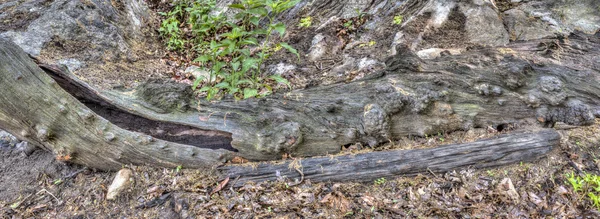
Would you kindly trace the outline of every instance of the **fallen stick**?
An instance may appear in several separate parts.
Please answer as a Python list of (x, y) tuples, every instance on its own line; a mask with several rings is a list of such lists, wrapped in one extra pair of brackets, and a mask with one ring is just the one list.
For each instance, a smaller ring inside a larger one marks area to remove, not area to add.
[(403, 175), (414, 175), (428, 171), (435, 172), (444, 172), (464, 168), (484, 168), (504, 165), (524, 161), (532, 161), (542, 156), (559, 144), (560, 135), (551, 128), (536, 132), (507, 134), (470, 143), (447, 145), (429, 149), (399, 150), (386, 151), (329, 157), (310, 158), (302, 159), (300, 163), (303, 176), (294, 168), (290, 168), (290, 161), (281, 163), (264, 162), (257, 166), (241, 165), (230, 165), (219, 168), (226, 177), (239, 177), (233, 186), (238, 187), (249, 181), (273, 181), (281, 177), (292, 179), (308, 179), (314, 182), (322, 182), (326, 181), (337, 182), (353, 181), (362, 182), (372, 181), (379, 178)]

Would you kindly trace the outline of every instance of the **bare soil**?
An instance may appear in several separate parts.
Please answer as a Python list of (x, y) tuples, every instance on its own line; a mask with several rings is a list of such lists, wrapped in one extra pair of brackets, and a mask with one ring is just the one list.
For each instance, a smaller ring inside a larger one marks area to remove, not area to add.
[[(521, 163), (503, 167), (481, 170), (465, 169), (444, 173), (424, 173), (415, 177), (402, 177), (381, 179), (371, 183), (313, 183), (306, 181), (296, 186), (291, 186), (291, 179), (283, 179), (273, 182), (249, 183), (240, 188), (225, 187), (217, 191), (219, 182), (214, 170), (180, 170), (130, 166), (134, 173), (134, 182), (132, 187), (114, 201), (105, 200), (106, 191), (115, 174), (108, 172), (97, 172), (76, 166), (71, 166), (55, 161), (53, 154), (40, 150), (27, 157), (14, 150), (4, 149), (1, 155), (2, 178), (0, 182), (0, 212), (4, 217), (67, 218), (112, 218), (121, 217), (144, 218), (251, 218), (259, 217), (298, 218), (335, 218), (348, 217), (371, 218), (587, 218), (598, 218), (600, 214), (584, 194), (576, 193), (566, 180), (566, 174), (573, 172), (600, 174), (597, 158), (599, 154), (600, 120), (592, 126), (560, 131), (564, 138), (563, 143), (544, 158), (532, 163)], [(406, 139), (396, 142), (388, 148), (425, 148), (453, 142), (469, 141), (498, 134), (490, 129), (478, 129), (462, 133), (443, 134), (426, 138)], [(502, 188), (505, 178), (510, 178), (517, 192), (517, 197), (506, 196)], [(349, 148), (348, 154), (369, 151)]]

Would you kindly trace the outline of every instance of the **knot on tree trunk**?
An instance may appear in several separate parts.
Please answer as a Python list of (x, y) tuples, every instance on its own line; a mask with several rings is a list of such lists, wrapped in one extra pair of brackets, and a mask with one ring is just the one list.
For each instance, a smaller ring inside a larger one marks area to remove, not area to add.
[(157, 112), (162, 113), (177, 112), (186, 112), (190, 107), (190, 102), (193, 98), (193, 92), (190, 86), (186, 84), (156, 79), (157, 80), (151, 80), (145, 83), (138, 88), (136, 94), (138, 96), (154, 107), (158, 108)]
[(368, 104), (364, 107), (363, 118), (362, 117), (364, 131), (367, 136), (367, 143), (372, 147), (376, 145), (381, 139), (390, 139), (390, 129), (389, 118), (387, 114), (383, 108), (378, 104)]
[(271, 128), (267, 128), (261, 131), (257, 135), (258, 143), (256, 146), (258, 151), (265, 153), (272, 154), (278, 154), (290, 152), (294, 150), (303, 140), (303, 135), (301, 129), (301, 124), (294, 122), (285, 122)]

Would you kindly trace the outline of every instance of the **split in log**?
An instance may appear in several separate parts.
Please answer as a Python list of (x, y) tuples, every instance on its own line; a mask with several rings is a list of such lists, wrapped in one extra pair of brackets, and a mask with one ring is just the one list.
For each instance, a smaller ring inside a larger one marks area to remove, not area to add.
[(195, 101), (189, 87), (181, 84), (154, 81), (130, 91), (108, 91), (96, 90), (60, 68), (43, 66), (47, 72), (53, 74), (58, 83), (51, 79), (20, 49), (12, 43), (0, 39), (0, 86), (5, 90), (0, 96), (0, 127), (22, 139), (39, 145), (56, 153), (59, 158), (101, 169), (118, 169), (124, 164), (146, 164), (172, 167), (178, 165), (192, 168), (218, 165), (236, 155), (252, 160), (275, 160), (288, 153), (295, 157), (313, 156), (338, 153), (342, 146), (359, 142), (373, 146), (405, 136), (430, 134), (488, 126), (499, 127), (525, 119), (535, 119), (548, 125), (559, 122), (575, 125), (590, 125), (600, 113), (600, 35), (575, 34), (568, 39), (548, 39), (515, 43), (503, 48), (482, 47), (470, 49), (461, 55), (446, 55), (433, 60), (421, 60), (405, 47), (397, 47), (397, 54), (386, 61), (387, 69), (358, 81), (293, 91), (264, 98), (239, 101), (224, 99), (218, 102)]
[[(99, 116), (64, 90), (41, 69), (17, 46), (10, 42), (0, 39), (0, 86), (3, 90), (0, 96), (0, 127), (21, 139), (54, 152), (59, 160), (72, 162), (100, 169), (119, 169), (125, 164), (143, 164), (168, 167), (175, 167), (182, 164), (191, 167), (205, 167), (222, 163), (231, 157), (232, 152), (224, 149), (208, 149), (163, 140), (142, 133), (129, 131), (113, 124), (103, 117)], [(140, 120), (134, 117), (119, 117), (120, 121), (112, 121), (117, 124), (122, 123), (134, 124), (145, 120)], [(218, 144), (218, 137), (208, 145)], [(146, 124), (136, 124), (139, 128)], [(96, 97), (90, 94), (90, 98)]]
[(400, 175), (414, 175), (428, 171), (437, 172), (445, 172), (463, 168), (485, 168), (515, 163), (522, 161), (531, 161), (542, 156), (559, 144), (560, 136), (555, 130), (543, 130), (532, 133), (515, 133), (469, 143), (448, 145), (429, 149), (384, 151), (349, 155), (300, 159), (281, 163), (262, 163), (258, 165), (231, 165), (220, 168), (225, 176), (237, 180), (233, 186), (239, 187), (250, 181), (258, 182), (265, 181), (274, 181), (282, 179), (309, 180), (313, 182), (346, 182), (350, 181), (367, 182), (384, 177), (394, 177)]

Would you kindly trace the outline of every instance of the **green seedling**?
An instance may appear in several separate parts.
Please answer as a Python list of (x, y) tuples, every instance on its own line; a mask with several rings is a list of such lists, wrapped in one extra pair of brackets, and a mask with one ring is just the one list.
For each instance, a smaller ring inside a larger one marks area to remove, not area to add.
[(301, 18), (300, 21), (299, 25), (297, 26), (302, 27), (310, 27), (312, 24), (312, 17), (308, 16), (308, 17)]
[(393, 24), (398, 25), (402, 24), (403, 18), (403, 16), (401, 15), (397, 15), (395, 16), (394, 16), (393, 20)]

